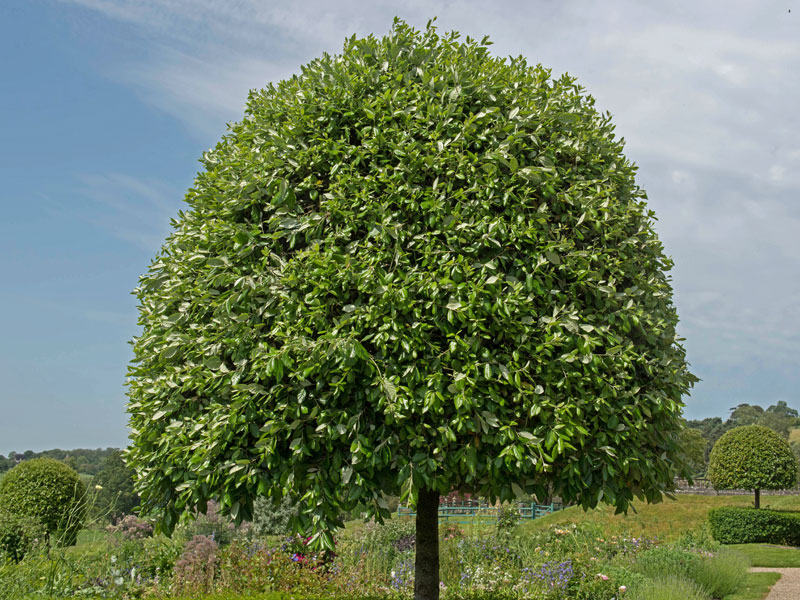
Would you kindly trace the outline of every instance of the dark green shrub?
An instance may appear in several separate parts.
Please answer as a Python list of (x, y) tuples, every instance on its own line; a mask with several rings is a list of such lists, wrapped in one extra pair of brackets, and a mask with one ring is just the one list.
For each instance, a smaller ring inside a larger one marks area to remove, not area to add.
[(45, 528), (51, 540), (60, 545), (74, 545), (78, 532), (82, 527), (86, 506), (86, 488), (75, 471), (62, 463), (52, 459), (43, 458), (23, 461), (7, 473), (0, 483), (0, 509), (13, 514), (36, 517)]
[(30, 516), (18, 515), (0, 511), (0, 559), (9, 558), (15, 561), (19, 561), (31, 550), (46, 539), (46, 530), (38, 519)]
[(709, 520), (712, 536), (719, 542), (724, 544), (745, 543), (770, 543), (800, 546), (800, 513), (733, 507), (720, 507), (709, 512)]
[(798, 463), (787, 440), (768, 428), (756, 424), (732, 429), (724, 434), (715, 444), (710, 455), (707, 475), (715, 489), (749, 489), (755, 491), (755, 507), (760, 508), (760, 489), (784, 489), (792, 487), (797, 483)]

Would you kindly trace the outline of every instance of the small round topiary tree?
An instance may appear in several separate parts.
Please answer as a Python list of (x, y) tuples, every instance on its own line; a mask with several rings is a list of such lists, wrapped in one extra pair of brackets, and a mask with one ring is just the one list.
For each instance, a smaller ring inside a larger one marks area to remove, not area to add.
[(717, 441), (712, 450), (707, 475), (715, 489), (753, 489), (755, 494), (755, 507), (760, 509), (760, 489), (786, 489), (797, 484), (798, 464), (787, 441), (775, 432), (758, 424), (734, 428), (726, 433)]
[(37, 518), (45, 528), (50, 539), (60, 545), (74, 545), (78, 531), (82, 528), (86, 505), (86, 489), (77, 472), (61, 462), (45, 458), (24, 461), (9, 471), (0, 483), (0, 509), (12, 514), (29, 516)]

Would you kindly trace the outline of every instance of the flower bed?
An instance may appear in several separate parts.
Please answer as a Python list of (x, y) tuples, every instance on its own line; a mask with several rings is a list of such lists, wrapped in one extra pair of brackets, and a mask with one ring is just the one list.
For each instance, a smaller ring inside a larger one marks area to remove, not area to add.
[[(109, 598), (200, 598), (216, 594), (260, 597), (272, 593), (288, 593), (296, 597), (337, 598), (346, 590), (348, 598), (383, 598), (399, 600), (413, 596), (414, 564), (414, 529), (412, 520), (396, 519), (381, 525), (372, 523), (342, 531), (335, 553), (313, 553), (307, 548), (308, 537), (257, 537), (244, 530), (222, 540), (187, 529), (173, 538), (141, 536), (141, 524), (112, 533), (102, 551), (80, 552), (80, 548), (39, 554), (0, 567), (0, 599), (44, 593), (57, 597), (94, 596)], [(560, 525), (532, 534), (518, 529), (479, 528), (470, 532), (448, 523), (440, 530), (442, 600), (598, 600), (647, 599), (647, 586), (678, 564), (690, 565), (680, 577), (699, 589), (719, 584), (712, 574), (719, 547), (706, 535), (687, 536), (678, 544), (664, 545), (653, 539), (622, 535), (609, 535), (593, 526)], [(724, 580), (732, 580), (739, 564), (727, 557)]]

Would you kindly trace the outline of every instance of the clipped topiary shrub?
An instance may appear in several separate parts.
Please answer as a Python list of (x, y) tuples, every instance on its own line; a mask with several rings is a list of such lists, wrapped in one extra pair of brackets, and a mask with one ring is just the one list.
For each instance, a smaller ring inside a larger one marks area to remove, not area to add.
[(221, 498), (223, 511), (239, 521), (252, 519), (254, 498), (296, 495), (303, 499), (292, 529), (312, 533), (311, 546), (330, 549), (342, 514), (365, 502), (369, 515), (391, 516), (384, 495), (408, 494), (417, 511), (416, 597), (436, 597), (439, 589), (437, 518), (440, 495), (455, 489), (504, 502), (525, 494), (555, 494), (588, 510), (603, 501), (624, 512), (632, 500), (659, 501), (685, 467), (679, 443), (682, 398), (694, 383), (680, 342), (669, 274), (672, 264), (655, 232), (653, 217), (611, 121), (575, 81), (523, 60), (492, 57), (487, 41), (460, 40), (457, 33), (440, 35), (432, 25), (419, 32), (398, 19), (388, 36), (347, 39), (341, 54), (311, 61), (297, 75), (250, 95), (244, 116), (202, 160), (202, 166), (171, 233), (136, 290), (140, 311), (129, 380), (132, 444), (125, 457), (136, 471), (142, 509), (159, 515), (159, 528), (171, 532), (184, 512), (201, 509), (210, 498)]
[(61, 462), (46, 458), (25, 460), (9, 471), (0, 483), (0, 510), (16, 515), (34, 517), (43, 525), (51, 541), (59, 545), (74, 545), (78, 531), (82, 528), (86, 505), (86, 489), (77, 472)]
[(720, 507), (709, 512), (709, 520), (712, 536), (719, 542), (725, 544), (748, 543), (771, 543), (795, 546), (800, 546), (800, 513), (733, 507)]
[(755, 494), (755, 508), (760, 508), (760, 489), (785, 489), (793, 486), (797, 483), (798, 463), (787, 441), (775, 432), (765, 427), (756, 425), (733, 428), (724, 434), (715, 444), (711, 452), (707, 475), (715, 489), (752, 489)]
[(14, 561), (19, 561), (34, 548), (39, 544), (43, 544), (46, 538), (46, 530), (39, 520), (35, 517), (13, 514), (0, 510), (0, 559), (8, 558)]

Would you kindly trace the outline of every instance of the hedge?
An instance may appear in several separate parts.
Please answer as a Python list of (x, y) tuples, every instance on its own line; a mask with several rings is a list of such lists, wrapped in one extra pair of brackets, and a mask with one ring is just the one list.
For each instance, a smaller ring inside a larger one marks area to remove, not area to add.
[(722, 507), (709, 511), (709, 521), (712, 535), (718, 542), (726, 544), (745, 543), (770, 543), (794, 546), (800, 546), (800, 513), (749, 508), (729, 507)]

